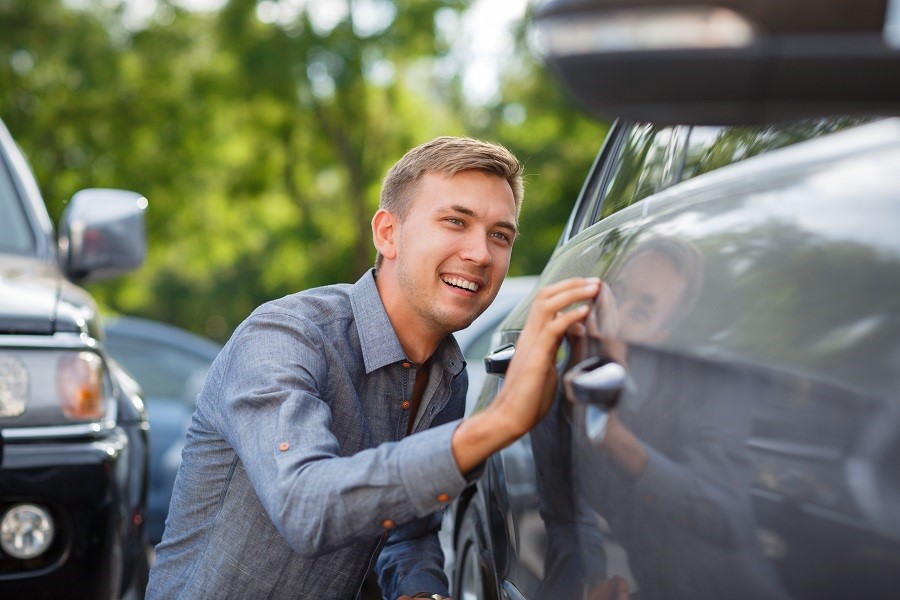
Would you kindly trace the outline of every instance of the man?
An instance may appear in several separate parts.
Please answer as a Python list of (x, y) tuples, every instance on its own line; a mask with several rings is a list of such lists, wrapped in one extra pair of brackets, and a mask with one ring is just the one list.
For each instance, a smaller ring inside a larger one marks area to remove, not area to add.
[(309, 290), (260, 306), (236, 331), (210, 370), (189, 429), (165, 531), (150, 578), (147, 598), (271, 598), (351, 599), (358, 596), (361, 583), (373, 564), (386, 599), (448, 594), (438, 539), (439, 511), (460, 492), (485, 458), (526, 433), (548, 410), (555, 384), (554, 357), (565, 331), (587, 314), (587, 306), (564, 310), (599, 293), (598, 280), (574, 279), (541, 290), (522, 335), (503, 390), (489, 408), (461, 422), (466, 386), (463, 359), (451, 333), (470, 324), (494, 299), (509, 263), (522, 195), (521, 166), (503, 147), (463, 138), (442, 137), (411, 150), (390, 170), (384, 181), (380, 207), (372, 221), (377, 266), (356, 283)]

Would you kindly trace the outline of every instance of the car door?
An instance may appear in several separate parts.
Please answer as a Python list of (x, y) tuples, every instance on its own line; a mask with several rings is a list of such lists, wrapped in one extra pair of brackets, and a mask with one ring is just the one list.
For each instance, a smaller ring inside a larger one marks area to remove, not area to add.
[[(613, 127), (585, 185), (577, 208), (564, 233), (565, 244), (560, 246), (551, 265), (541, 276), (540, 286), (582, 272), (593, 271), (598, 263), (607, 264), (614, 260), (640, 225), (644, 215), (638, 201), (660, 189), (673, 179), (676, 161), (674, 152), (686, 131), (681, 128), (641, 124), (619, 123)], [(541, 516), (530, 438), (526, 436), (492, 457), (483, 479), (487, 479), (484, 521), (488, 523), (492, 561), (496, 565), (497, 583), (505, 597), (540, 597), (546, 593), (544, 581), (547, 577), (547, 554), (558, 550), (547, 545), (556, 538), (548, 534), (547, 525)], [(527, 307), (511, 317), (501, 336), (501, 345), (515, 345)], [(479, 402), (488, 402), (502, 385), (502, 368), (494, 375), (489, 374), (482, 390)]]
[[(900, 126), (897, 121), (876, 122), (716, 171), (653, 196), (640, 230), (627, 239), (611, 264), (599, 264), (606, 285), (588, 320), (589, 336), (572, 344), (565, 396), (532, 435), (539, 478), (551, 484), (537, 485), (557, 504), (552, 518), (568, 523), (557, 544), (570, 548), (559, 573), (577, 573), (590, 597), (600, 597), (622, 583), (638, 598), (797, 598), (890, 597), (900, 583), (900, 511), (898, 507), (900, 460), (900, 287), (900, 242), (895, 232), (900, 219), (900, 193), (895, 174), (900, 165)], [(725, 135), (720, 143), (754, 144), (753, 136), (736, 140)], [(704, 130), (706, 155), (717, 150)], [(702, 162), (688, 150), (686, 165)]]

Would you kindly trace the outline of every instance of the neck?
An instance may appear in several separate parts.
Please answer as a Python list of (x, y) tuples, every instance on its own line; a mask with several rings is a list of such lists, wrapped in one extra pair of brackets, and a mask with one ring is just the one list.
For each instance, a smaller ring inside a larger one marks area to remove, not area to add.
[(400, 291), (391, 284), (393, 278), (376, 276), (375, 281), (378, 292), (392, 326), (404, 351), (409, 359), (419, 365), (424, 364), (432, 355), (441, 341), (448, 333), (435, 331), (422, 322), (421, 318), (410, 310), (403, 301)]
[(401, 346), (409, 359), (418, 365), (424, 364), (434, 353), (438, 345), (443, 337), (434, 338), (429, 335), (427, 342), (424, 335), (415, 335), (411, 336), (400, 333), (403, 329), (397, 329), (397, 325), (393, 323)]

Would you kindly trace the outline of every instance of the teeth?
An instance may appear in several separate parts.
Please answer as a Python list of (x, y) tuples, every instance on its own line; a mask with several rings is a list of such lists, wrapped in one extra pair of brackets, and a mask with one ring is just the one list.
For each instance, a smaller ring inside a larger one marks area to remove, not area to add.
[(478, 290), (479, 286), (475, 283), (459, 278), (443, 278), (443, 281), (448, 284), (474, 292)]

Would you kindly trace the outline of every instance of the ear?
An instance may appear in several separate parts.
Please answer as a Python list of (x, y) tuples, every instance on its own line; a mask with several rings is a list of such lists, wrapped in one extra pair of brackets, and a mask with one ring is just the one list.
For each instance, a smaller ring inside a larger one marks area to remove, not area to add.
[(379, 209), (375, 214), (372, 220), (373, 241), (377, 251), (383, 255), (385, 259), (389, 260), (395, 258), (397, 254), (397, 246), (395, 237), (398, 231), (399, 222), (395, 215), (384, 209)]

